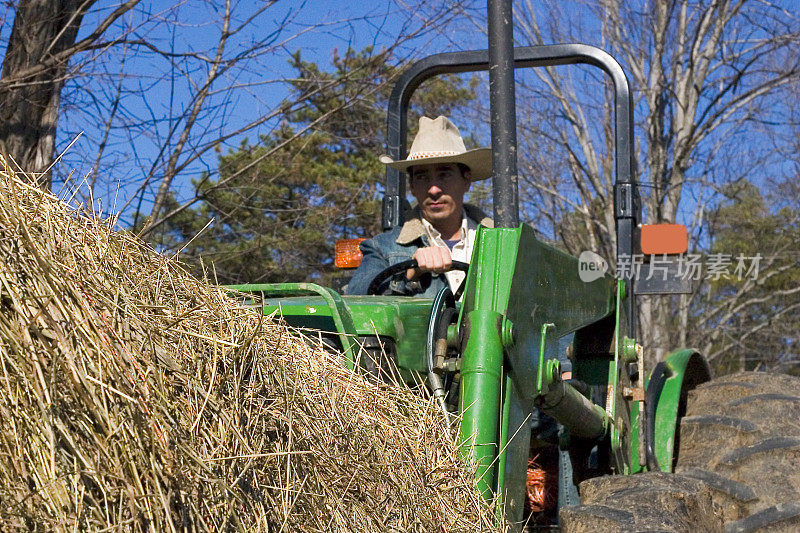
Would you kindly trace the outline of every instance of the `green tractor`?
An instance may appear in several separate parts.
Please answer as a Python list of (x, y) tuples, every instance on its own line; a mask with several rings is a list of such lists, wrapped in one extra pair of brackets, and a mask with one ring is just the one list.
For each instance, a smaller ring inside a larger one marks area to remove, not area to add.
[[(683, 283), (674, 276), (639, 283), (628, 275), (618, 279), (606, 273), (587, 283), (579, 276), (586, 263), (536, 239), (531, 228), (519, 223), (516, 175), (516, 132), (513, 69), (582, 63), (603, 69), (614, 85), (616, 179), (614, 189), (618, 257), (633, 255), (638, 250), (639, 199), (632, 172), (632, 106), (628, 83), (619, 63), (601, 49), (579, 44), (512, 48), (509, 1), (492, 1), (489, 5), (489, 50), (437, 54), (413, 64), (397, 82), (388, 107), (388, 155), (402, 160), (406, 149), (407, 106), (414, 89), (434, 75), (490, 70), (495, 229), (480, 227), (460, 300), (446, 287), (433, 299), (377, 295), (343, 296), (331, 289), (310, 283), (235, 285), (267, 314), (278, 313), (290, 326), (319, 331), (322, 339), (344, 355), (346, 365), (385, 380), (391, 377), (426, 388), (459, 429), (463, 457), (475, 473), (478, 489), (512, 524), (562, 528), (567, 531), (644, 530), (719, 530), (750, 531), (764, 527), (791, 530), (800, 525), (800, 489), (798, 463), (800, 398), (790, 392), (798, 382), (787, 376), (744, 374), (712, 380), (704, 357), (690, 349), (678, 349), (646, 374), (636, 319), (636, 295), (681, 292)], [(388, 230), (402, 223), (406, 183), (398, 171), (388, 168), (383, 207), (383, 226)], [(548, 482), (558, 504), (531, 509), (530, 460), (549, 464)], [(372, 286), (391, 276), (401, 275), (409, 265), (402, 263), (379, 274)]]

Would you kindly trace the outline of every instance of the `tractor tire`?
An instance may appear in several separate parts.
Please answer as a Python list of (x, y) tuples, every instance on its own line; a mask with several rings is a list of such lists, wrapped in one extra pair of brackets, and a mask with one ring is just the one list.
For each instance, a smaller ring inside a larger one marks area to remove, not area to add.
[(581, 505), (563, 507), (560, 512), (561, 531), (567, 533), (673, 531), (723, 532), (722, 517), (713, 504), (711, 490), (701, 481), (669, 473), (654, 472), (627, 476), (607, 476), (590, 479), (580, 483)]
[(397, 361), (396, 348), (393, 340), (389, 339), (380, 339), (377, 337), (367, 337), (361, 339), (362, 349), (360, 355), (359, 366), (364, 376), (368, 379), (376, 383), (401, 384), (403, 382), (397, 366)]
[(720, 377), (700, 385), (689, 392), (685, 416), (681, 419), (678, 432), (676, 472), (704, 482), (711, 488), (715, 503), (722, 509), (726, 533), (760, 531), (800, 531), (800, 378), (787, 375), (750, 372)]

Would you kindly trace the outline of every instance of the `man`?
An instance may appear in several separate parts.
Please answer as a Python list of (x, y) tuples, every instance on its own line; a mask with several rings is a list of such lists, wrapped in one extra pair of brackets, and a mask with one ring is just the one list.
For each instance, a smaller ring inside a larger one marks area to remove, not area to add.
[(402, 226), (361, 243), (363, 259), (348, 285), (347, 294), (366, 294), (368, 287), (377, 274), (390, 266), (412, 258), (417, 260), (418, 267), (407, 271), (404, 279), (389, 281), (385, 287), (393, 294), (433, 297), (447, 284), (455, 292), (465, 277), (463, 272), (451, 270), (453, 260), (469, 262), (478, 225), (493, 227), (492, 221), (476, 207), (464, 204), (463, 199), (472, 182), (491, 177), (491, 150), (486, 148), (467, 150), (456, 126), (443, 115), (435, 119), (420, 117), (419, 128), (406, 160), (396, 161), (385, 155), (380, 158), (383, 163), (399, 170), (408, 172), (410, 192), (418, 202)]

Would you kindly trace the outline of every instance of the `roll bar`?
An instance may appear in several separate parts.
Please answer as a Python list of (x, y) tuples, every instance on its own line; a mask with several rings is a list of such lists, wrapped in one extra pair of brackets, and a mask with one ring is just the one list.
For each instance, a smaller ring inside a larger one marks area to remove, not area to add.
[[(513, 48), (514, 68), (541, 67), (575, 64), (587, 64), (599, 68), (609, 75), (614, 85), (615, 131), (615, 168), (614, 203), (617, 237), (617, 260), (621, 256), (633, 257), (634, 248), (634, 231), (640, 219), (641, 207), (632, 171), (634, 164), (632, 148), (633, 130), (632, 99), (627, 79), (619, 63), (610, 55), (599, 48), (582, 44), (562, 44)], [(406, 153), (407, 119), (408, 104), (413, 93), (425, 80), (438, 75), (489, 70), (490, 64), (489, 50), (480, 50), (437, 54), (425, 58), (411, 65), (397, 81), (390, 96), (387, 119), (387, 152), (395, 160), (405, 159)], [(384, 199), (382, 206), (382, 225), (386, 231), (402, 224), (406, 187), (405, 179), (398, 170), (387, 167)], [(507, 203), (516, 199), (517, 190), (504, 190), (517, 187), (515, 181), (500, 188), (494, 187), (495, 200)], [(634, 303), (632, 283), (628, 282), (628, 294), (630, 335), (634, 330)], [(518, 207), (502, 205), (505, 210)]]

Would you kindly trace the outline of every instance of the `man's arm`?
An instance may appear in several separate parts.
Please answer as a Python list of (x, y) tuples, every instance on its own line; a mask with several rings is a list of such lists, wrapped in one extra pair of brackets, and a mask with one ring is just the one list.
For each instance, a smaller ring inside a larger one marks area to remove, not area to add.
[(388, 260), (378, 247), (374, 239), (368, 239), (361, 242), (360, 247), (363, 257), (361, 262), (347, 286), (347, 294), (352, 295), (366, 295), (370, 284), (376, 275), (390, 266)]

